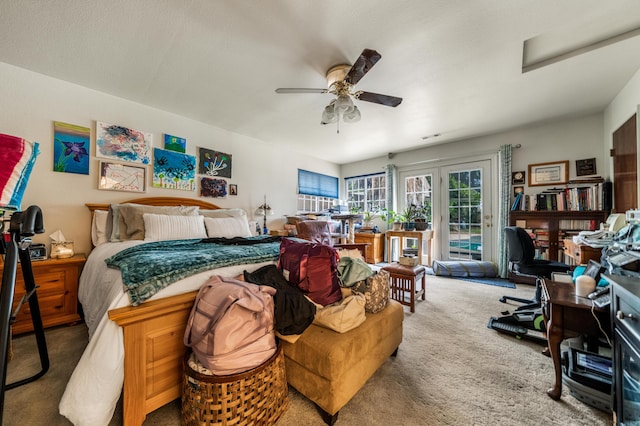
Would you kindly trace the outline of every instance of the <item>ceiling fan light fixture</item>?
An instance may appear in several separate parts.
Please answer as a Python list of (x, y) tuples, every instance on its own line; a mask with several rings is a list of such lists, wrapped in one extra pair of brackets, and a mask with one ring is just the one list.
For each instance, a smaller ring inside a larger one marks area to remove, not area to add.
[(352, 110), (348, 112), (343, 114), (343, 121), (346, 123), (354, 123), (360, 121), (361, 117), (361, 115), (360, 110), (356, 107), (358, 106), (354, 106)]
[(329, 69), (326, 76), (327, 80), (327, 89), (295, 88), (277, 88), (275, 92), (280, 94), (293, 93), (329, 93), (336, 96), (324, 109), (321, 116), (321, 124), (338, 123), (337, 130), (339, 134), (339, 123), (341, 119), (346, 123), (352, 123), (360, 121), (361, 113), (354, 104), (354, 99), (361, 101), (369, 102), (391, 107), (396, 107), (402, 102), (402, 98), (364, 91), (356, 91), (354, 87), (382, 57), (377, 51), (370, 49), (364, 49), (353, 65), (339, 64)]
[(333, 101), (328, 105), (327, 105), (323, 111), (321, 118), (321, 123), (323, 124), (327, 124), (337, 122), (338, 118), (338, 114), (335, 111), (334, 105), (335, 101)]
[(339, 94), (335, 101), (334, 108), (337, 114), (345, 114), (353, 110), (354, 106), (353, 102), (350, 96), (346, 94)]

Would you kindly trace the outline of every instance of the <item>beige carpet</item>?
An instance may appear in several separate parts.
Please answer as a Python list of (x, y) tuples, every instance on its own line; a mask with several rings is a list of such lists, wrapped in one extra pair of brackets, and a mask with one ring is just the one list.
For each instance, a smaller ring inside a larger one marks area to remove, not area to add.
[[(521, 342), (486, 327), (489, 317), (496, 316), (509, 307), (497, 301), (504, 294), (532, 297), (534, 287), (522, 286), (515, 290), (437, 277), (428, 277), (427, 300), (417, 305), (416, 312), (412, 314), (405, 307), (404, 338), (397, 357), (388, 360), (339, 414), (337, 425), (612, 425), (611, 416), (590, 407), (573, 398), (565, 387), (561, 401), (555, 402), (544, 393), (553, 384), (553, 367), (550, 359), (540, 354), (541, 346), (531, 342)], [(86, 327), (81, 325), (46, 330), (51, 362), (50, 372), (37, 381), (6, 392), (3, 420), (5, 425), (55, 426), (71, 424), (58, 414), (57, 405), (69, 376), (86, 343)], [(28, 335), (14, 339), (16, 358), (9, 365), (9, 382), (39, 369), (34, 337)], [(291, 388), (291, 405), (277, 426), (324, 425), (313, 405)], [(150, 414), (144, 425), (180, 425), (180, 403), (174, 402)], [(119, 406), (110, 425), (121, 425), (121, 414)]]

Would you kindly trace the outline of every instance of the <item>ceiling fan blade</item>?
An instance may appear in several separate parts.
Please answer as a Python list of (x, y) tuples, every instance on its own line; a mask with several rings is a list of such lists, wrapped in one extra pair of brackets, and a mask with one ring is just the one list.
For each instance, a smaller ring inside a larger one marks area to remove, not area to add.
[(364, 49), (350, 70), (344, 80), (353, 85), (354, 85), (377, 63), (381, 56), (377, 51), (369, 49)]
[(394, 107), (398, 106), (402, 102), (402, 98), (369, 92), (359, 92), (357, 99), (364, 101), (381, 104), (382, 105)]
[(304, 93), (317, 93), (321, 94), (326, 93), (329, 91), (327, 89), (323, 89), (303, 88), (277, 88), (279, 89), (275, 89), (275, 92), (279, 94), (283, 94)]

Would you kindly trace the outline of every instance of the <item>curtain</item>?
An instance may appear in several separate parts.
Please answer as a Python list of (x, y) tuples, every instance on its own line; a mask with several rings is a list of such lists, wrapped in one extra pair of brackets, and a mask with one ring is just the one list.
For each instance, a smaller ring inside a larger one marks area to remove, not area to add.
[[(385, 168), (386, 190), (386, 206), (387, 210), (391, 210), (396, 211), (394, 200), (396, 195), (395, 185), (397, 168), (394, 164), (388, 164)], [(392, 257), (389, 254), (389, 248), (386, 243), (384, 246), (384, 252), (385, 259), (390, 262)]]
[(509, 144), (499, 146), (499, 162), (498, 215), (498, 219), (497, 223), (498, 229), (497, 235), (498, 239), (498, 270), (501, 278), (507, 278), (508, 274), (508, 258), (507, 245), (504, 236), (504, 229), (509, 223), (509, 218), (511, 195), (511, 176), (512, 154), (512, 146)]
[(338, 199), (338, 178), (304, 170), (298, 168), (298, 193), (308, 195), (325, 197)]
[(393, 164), (388, 164), (385, 168), (386, 190), (386, 209), (395, 211), (395, 204), (396, 191), (395, 187), (396, 175), (397, 167)]

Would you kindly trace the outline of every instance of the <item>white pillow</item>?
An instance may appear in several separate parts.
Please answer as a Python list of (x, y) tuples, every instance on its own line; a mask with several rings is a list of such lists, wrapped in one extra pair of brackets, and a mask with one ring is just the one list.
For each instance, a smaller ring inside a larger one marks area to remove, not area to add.
[(144, 227), (144, 241), (161, 241), (166, 240), (189, 239), (206, 238), (207, 234), (205, 229), (203, 216), (190, 216), (164, 215), (148, 213), (143, 213)]
[(223, 238), (246, 237), (252, 236), (248, 222), (246, 217), (239, 217), (217, 218), (204, 217), (204, 221), (207, 233), (210, 238)]
[(239, 208), (230, 208), (226, 209), (220, 209), (208, 210), (200, 209), (198, 213), (206, 217), (218, 218), (239, 217), (246, 217), (247, 215), (243, 209)]
[(91, 233), (92, 242), (95, 247), (109, 241), (106, 234), (107, 230), (107, 220), (109, 212), (105, 210), (95, 210), (93, 216), (92, 222)]

